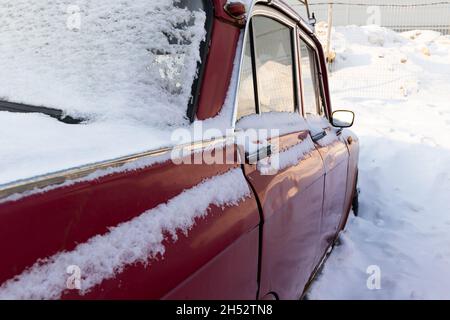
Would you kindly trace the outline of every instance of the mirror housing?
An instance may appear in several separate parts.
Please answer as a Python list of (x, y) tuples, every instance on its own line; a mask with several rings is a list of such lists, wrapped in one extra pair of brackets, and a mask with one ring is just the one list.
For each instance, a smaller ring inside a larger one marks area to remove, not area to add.
[(355, 116), (354, 112), (347, 110), (337, 110), (332, 113), (331, 122), (334, 127), (343, 128), (348, 128), (352, 126), (354, 122)]

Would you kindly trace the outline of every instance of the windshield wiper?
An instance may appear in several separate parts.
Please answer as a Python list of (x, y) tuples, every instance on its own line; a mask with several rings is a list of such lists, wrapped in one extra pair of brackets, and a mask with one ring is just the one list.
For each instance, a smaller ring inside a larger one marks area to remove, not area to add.
[(64, 115), (62, 110), (57, 109), (38, 106), (34, 106), (4, 101), (0, 101), (0, 111), (6, 111), (20, 113), (39, 113), (47, 115), (60, 121), (64, 123), (71, 124), (79, 124), (87, 119), (83, 119), (75, 118), (68, 116)]

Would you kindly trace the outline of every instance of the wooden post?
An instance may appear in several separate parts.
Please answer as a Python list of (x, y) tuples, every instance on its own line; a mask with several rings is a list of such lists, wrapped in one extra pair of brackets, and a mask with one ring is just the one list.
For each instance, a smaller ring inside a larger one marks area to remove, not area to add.
[(329, 66), (331, 62), (330, 56), (331, 44), (331, 37), (333, 18), (333, 5), (331, 2), (328, 7), (328, 29), (327, 33), (326, 52), (326, 57), (328, 64)]

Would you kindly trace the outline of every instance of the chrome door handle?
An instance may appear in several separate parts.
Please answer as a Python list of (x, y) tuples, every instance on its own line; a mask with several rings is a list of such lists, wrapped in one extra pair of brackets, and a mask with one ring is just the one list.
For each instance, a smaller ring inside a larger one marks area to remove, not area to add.
[(270, 144), (259, 149), (255, 152), (251, 153), (246, 152), (245, 155), (246, 163), (249, 164), (255, 164), (260, 160), (264, 159), (271, 156), (272, 154), (272, 147)]
[(323, 131), (316, 134), (311, 137), (314, 142), (316, 142), (324, 138), (327, 134), (327, 133), (324, 129)]

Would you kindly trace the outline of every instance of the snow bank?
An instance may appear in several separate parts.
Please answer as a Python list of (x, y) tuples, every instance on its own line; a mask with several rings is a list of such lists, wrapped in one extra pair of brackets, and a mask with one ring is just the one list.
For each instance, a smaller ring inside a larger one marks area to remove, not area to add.
[[(361, 145), (360, 164), (360, 215), (356, 218), (351, 216), (345, 231), (341, 234), (339, 242), (308, 295), (310, 299), (450, 299), (450, 206), (447, 198), (450, 193), (450, 90), (450, 37), (440, 35), (434, 32), (418, 30), (400, 34), (376, 26), (360, 27), (337, 27), (333, 34), (333, 46), (337, 53), (337, 59), (331, 79), (333, 105), (335, 109), (347, 108), (356, 112), (354, 131), (359, 135)], [(373, 266), (378, 266), (381, 273), (380, 289), (370, 289), (366, 284), (374, 270)], [(381, 86), (376, 90), (367, 90), (366, 85)], [(428, 55), (423, 49), (423, 45), (429, 49)]]
[[(0, 288), (0, 299), (58, 299), (65, 290), (67, 277), (66, 270), (68, 266), (75, 265), (81, 268), (82, 274), (82, 294), (105, 280), (113, 277), (128, 265), (139, 262), (146, 263), (149, 259), (164, 255), (165, 248), (162, 243), (164, 239), (164, 234), (169, 233), (173, 241), (177, 241), (177, 232), (187, 233), (193, 227), (195, 220), (206, 216), (211, 205), (219, 207), (234, 206), (250, 195), (250, 190), (241, 169), (237, 168), (226, 173), (206, 180), (191, 189), (186, 190), (166, 203), (158, 206), (129, 221), (110, 229), (107, 234), (95, 236), (85, 243), (78, 245), (73, 251), (59, 253), (43, 261), (38, 262), (33, 266), (16, 277), (4, 283)], [(233, 188), (223, 188), (224, 185), (233, 186)], [(196, 199), (195, 203), (189, 200)]]

